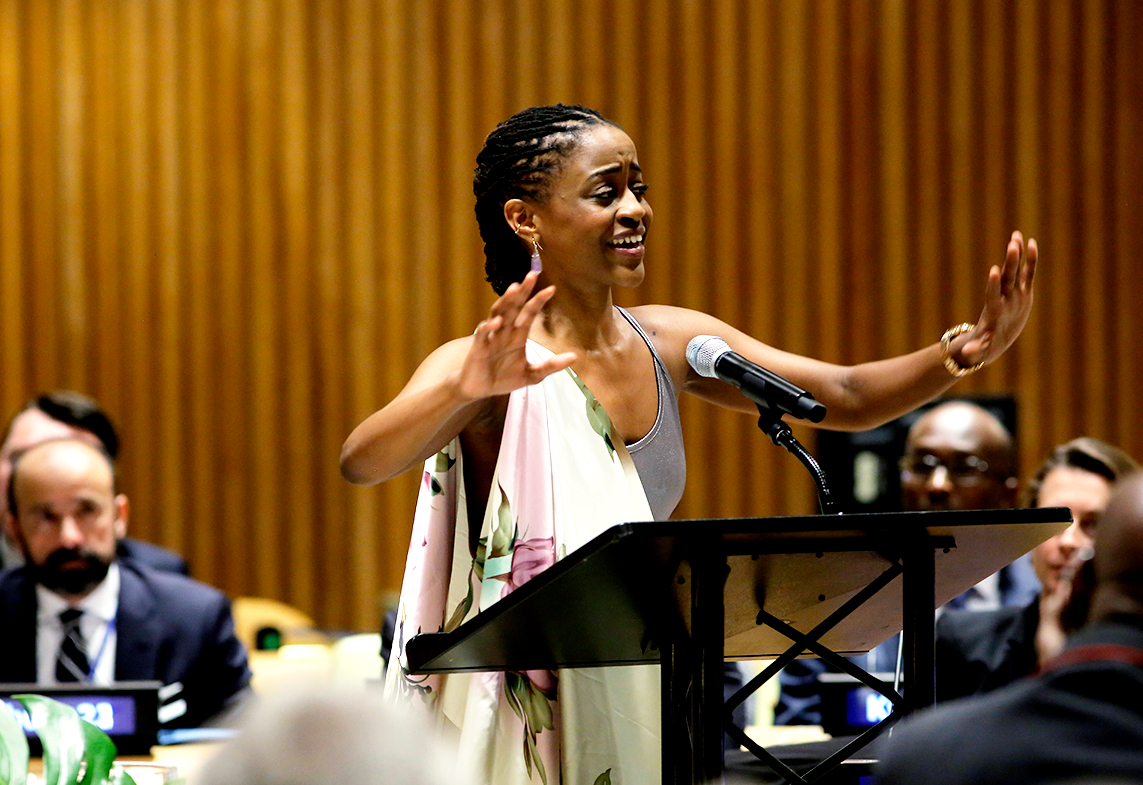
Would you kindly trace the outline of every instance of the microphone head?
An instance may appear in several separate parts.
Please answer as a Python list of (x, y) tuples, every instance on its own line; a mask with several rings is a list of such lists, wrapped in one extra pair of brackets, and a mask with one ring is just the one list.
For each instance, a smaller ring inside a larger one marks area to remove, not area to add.
[(686, 350), (686, 356), (689, 364), (696, 372), (705, 377), (716, 378), (715, 361), (724, 354), (731, 351), (729, 345), (719, 337), (707, 335), (698, 335), (691, 339)]

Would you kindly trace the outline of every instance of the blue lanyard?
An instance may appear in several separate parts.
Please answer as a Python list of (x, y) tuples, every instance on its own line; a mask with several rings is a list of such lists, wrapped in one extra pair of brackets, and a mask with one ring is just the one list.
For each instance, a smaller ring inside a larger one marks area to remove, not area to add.
[[(99, 663), (106, 652), (108, 641), (116, 627), (117, 614), (108, 621), (105, 633), (98, 650), (90, 662), (88, 677), (88, 682), (94, 682), (95, 674)], [(112, 680), (114, 682), (114, 673)]]

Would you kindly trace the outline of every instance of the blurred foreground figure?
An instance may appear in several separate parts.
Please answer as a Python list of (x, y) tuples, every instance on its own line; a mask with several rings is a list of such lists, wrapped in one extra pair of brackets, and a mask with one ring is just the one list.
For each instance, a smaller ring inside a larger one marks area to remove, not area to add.
[(196, 778), (199, 785), (308, 785), (326, 782), (341, 785), (464, 785), (464, 780), (454, 773), (454, 764), (422, 718), (406, 714), (402, 708), (385, 702), (379, 692), (355, 692), (313, 687), (284, 691), (254, 704), (242, 722), (239, 736), (225, 745)]
[(1143, 474), (1135, 473), (1118, 484), (1100, 521), (1094, 559), (1095, 585), (1088, 624), (1070, 638), (1063, 652), (1044, 664), (1038, 675), (983, 696), (959, 700), (921, 713), (895, 728), (875, 777), (879, 785), (1030, 785), (1102, 781), (1097, 777), (1125, 777), (1129, 783), (1143, 783)]

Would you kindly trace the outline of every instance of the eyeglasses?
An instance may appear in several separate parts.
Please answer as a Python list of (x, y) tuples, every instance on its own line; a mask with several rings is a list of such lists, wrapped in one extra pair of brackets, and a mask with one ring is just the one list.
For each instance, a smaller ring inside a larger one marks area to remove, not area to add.
[(916, 455), (906, 455), (901, 458), (899, 466), (903, 473), (922, 480), (928, 480), (938, 467), (943, 467), (952, 481), (966, 483), (982, 482), (986, 477), (1001, 477), (1000, 473), (991, 469), (987, 461), (975, 455), (960, 455), (946, 461), (931, 453)]

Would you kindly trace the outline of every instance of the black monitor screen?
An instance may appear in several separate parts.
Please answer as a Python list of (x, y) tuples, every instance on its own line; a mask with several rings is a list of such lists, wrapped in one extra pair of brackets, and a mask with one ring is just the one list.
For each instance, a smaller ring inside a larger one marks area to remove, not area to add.
[(29, 694), (47, 697), (74, 708), (79, 716), (102, 730), (111, 738), (120, 754), (147, 754), (157, 741), (158, 725), (158, 690), (161, 683), (155, 682), (120, 682), (107, 687), (88, 684), (52, 685), (22, 684), (0, 684), (0, 699), (12, 707), (23, 726), (33, 755), (41, 754), (39, 740), (32, 728), (30, 717), (20, 702), (12, 695)]

